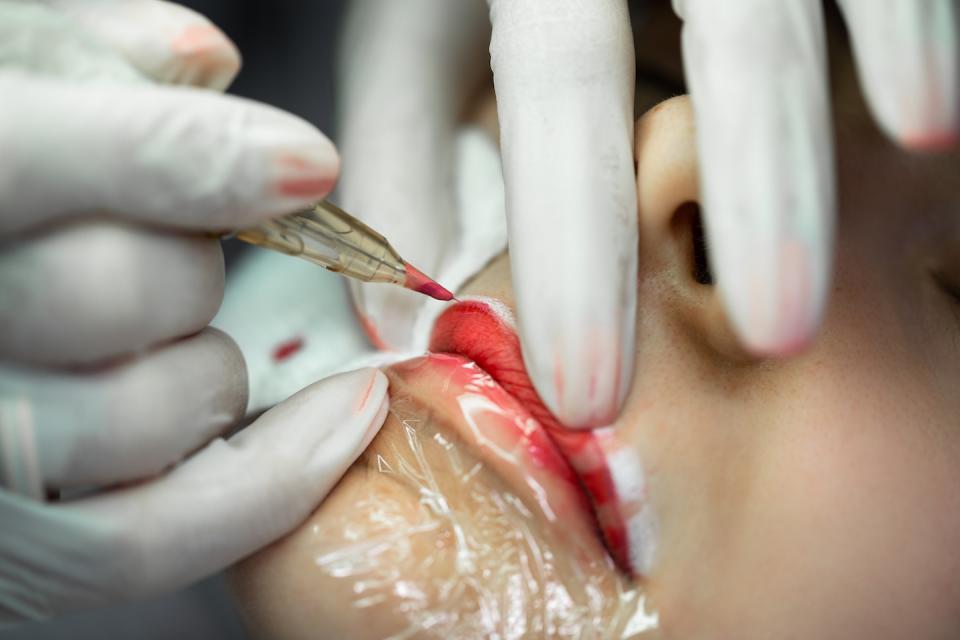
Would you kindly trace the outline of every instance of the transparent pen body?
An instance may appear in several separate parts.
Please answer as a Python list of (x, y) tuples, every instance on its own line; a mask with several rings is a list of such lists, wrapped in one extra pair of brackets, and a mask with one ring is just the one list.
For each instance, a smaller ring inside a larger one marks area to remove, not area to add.
[(332, 204), (324, 201), (307, 210), (267, 221), (255, 227), (238, 232), (236, 237), (246, 242), (309, 260), (327, 269), (367, 282), (403, 284), (406, 279), (405, 263), (384, 237), (363, 223)]

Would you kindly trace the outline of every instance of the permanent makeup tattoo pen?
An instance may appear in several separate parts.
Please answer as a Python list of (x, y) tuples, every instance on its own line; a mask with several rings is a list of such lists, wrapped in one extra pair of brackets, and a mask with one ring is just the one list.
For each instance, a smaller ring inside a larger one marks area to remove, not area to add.
[(246, 242), (311, 261), (331, 271), (365, 282), (376, 282), (396, 284), (442, 301), (448, 301), (454, 298), (449, 291), (405, 261), (384, 237), (365, 224), (329, 202), (321, 201), (311, 209), (266, 221), (254, 227), (237, 232), (232, 236)]

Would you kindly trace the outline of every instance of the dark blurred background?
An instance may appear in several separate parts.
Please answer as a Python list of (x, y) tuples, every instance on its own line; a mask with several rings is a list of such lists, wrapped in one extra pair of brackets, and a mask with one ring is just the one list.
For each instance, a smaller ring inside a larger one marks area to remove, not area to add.
[[(226, 32), (240, 48), (244, 58), (243, 69), (229, 92), (278, 106), (309, 120), (330, 136), (334, 137), (333, 90), (334, 54), (338, 29), (346, 0), (180, 0), (180, 3), (200, 11)], [(225, 588), (222, 576), (216, 576), (186, 590), (140, 602), (72, 615), (48, 623), (26, 625), (0, 634), (0, 640), (104, 639), (127, 638), (142, 640), (244, 640), (248, 639)], [(229, 261), (235, 259), (238, 248), (229, 243), (225, 245)]]
[(226, 32), (239, 47), (244, 59), (243, 68), (229, 92), (263, 101), (290, 111), (312, 122), (327, 133), (333, 133), (333, 65), (339, 25), (346, 2), (342, 0), (274, 0), (270, 2), (259, 0), (186, 0), (179, 3), (200, 11)]

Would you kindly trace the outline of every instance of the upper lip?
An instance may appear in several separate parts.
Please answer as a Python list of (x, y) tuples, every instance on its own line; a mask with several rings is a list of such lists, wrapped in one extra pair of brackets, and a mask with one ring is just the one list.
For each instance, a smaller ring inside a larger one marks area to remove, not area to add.
[(448, 306), (435, 322), (429, 345), (431, 351), (464, 355), (472, 360), (526, 407), (544, 428), (555, 430), (563, 428), (544, 404), (533, 386), (524, 366), (518, 337), (508, 311), (504, 305), (495, 299), (463, 299), (456, 304)]
[(491, 299), (466, 299), (448, 307), (436, 320), (430, 342), (430, 351), (465, 356), (486, 372), (508, 393), (518, 400), (544, 428), (549, 437), (577, 474), (581, 490), (591, 505), (592, 516), (607, 549), (618, 566), (628, 573), (633, 573), (623, 520), (617, 508), (617, 494), (602, 448), (590, 431), (569, 430), (562, 426), (546, 407), (533, 386), (524, 366), (520, 344), (510, 312), (501, 302)]

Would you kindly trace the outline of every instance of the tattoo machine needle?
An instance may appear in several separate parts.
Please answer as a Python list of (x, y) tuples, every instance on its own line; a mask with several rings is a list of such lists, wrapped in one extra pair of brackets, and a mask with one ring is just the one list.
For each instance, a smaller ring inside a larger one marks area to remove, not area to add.
[(307, 260), (334, 272), (365, 282), (393, 283), (442, 301), (454, 300), (453, 294), (404, 260), (384, 237), (365, 224), (329, 202), (321, 201), (311, 209), (269, 220), (254, 227), (238, 231), (232, 236), (248, 243)]

